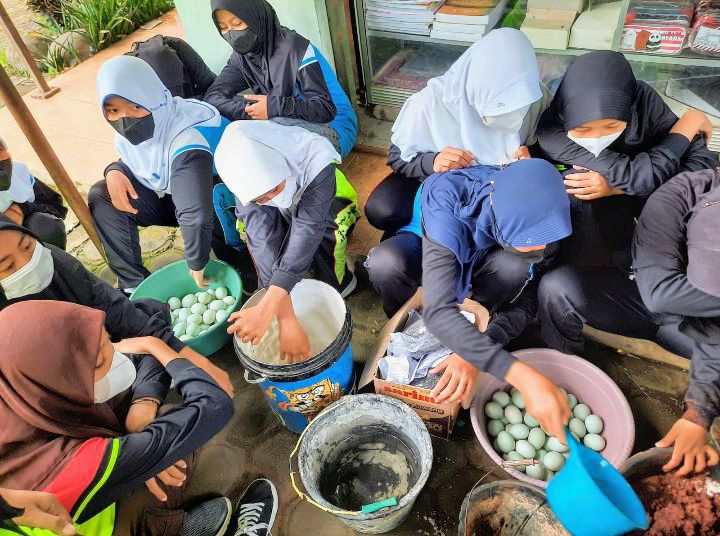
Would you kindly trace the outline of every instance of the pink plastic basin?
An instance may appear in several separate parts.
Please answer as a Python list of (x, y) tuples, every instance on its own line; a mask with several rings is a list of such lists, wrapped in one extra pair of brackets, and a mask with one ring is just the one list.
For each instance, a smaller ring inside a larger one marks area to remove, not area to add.
[[(579, 401), (588, 405), (593, 413), (603, 418), (604, 428), (601, 434), (606, 439), (606, 446), (601, 453), (614, 467), (619, 468), (628, 458), (632, 450), (635, 435), (634, 420), (629, 404), (617, 385), (599, 368), (580, 357), (563, 354), (557, 351), (548, 349), (528, 349), (514, 352), (516, 357), (549, 378), (557, 385), (576, 395)], [(487, 418), (484, 412), (484, 406), (498, 390), (510, 390), (510, 384), (485, 374), (470, 410), (472, 423), (476, 435), (482, 447), (498, 466), (504, 461), (495, 451), (486, 428)], [(544, 488), (548, 483), (529, 477), (524, 473), (509, 467), (502, 469), (515, 478)]]

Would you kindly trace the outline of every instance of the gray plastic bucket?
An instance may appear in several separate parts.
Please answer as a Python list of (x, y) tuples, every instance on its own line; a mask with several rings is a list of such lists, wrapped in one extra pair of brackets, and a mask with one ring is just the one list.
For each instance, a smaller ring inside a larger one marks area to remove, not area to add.
[[(353, 530), (364, 533), (379, 534), (395, 529), (407, 518), (431, 471), (433, 456), (431, 439), (423, 422), (410, 407), (395, 399), (381, 395), (363, 394), (345, 397), (330, 406), (316, 417), (301, 436), (297, 450), (300, 480), (313, 504), (323, 510), (334, 514)], [(395, 496), (398, 504), (370, 513), (362, 513), (362, 506), (376, 503)]]
[(461, 509), (458, 536), (483, 536), (487, 535), (504, 536), (570, 536), (555, 517), (546, 501), (545, 493), (538, 487), (518, 481), (502, 480), (478, 486), (466, 496)]

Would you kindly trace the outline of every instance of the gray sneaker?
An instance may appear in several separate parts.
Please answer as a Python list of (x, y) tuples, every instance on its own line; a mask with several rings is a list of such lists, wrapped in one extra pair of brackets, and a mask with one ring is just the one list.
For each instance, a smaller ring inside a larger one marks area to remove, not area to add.
[(180, 536), (224, 536), (232, 518), (232, 505), (229, 499), (225, 497), (219, 497), (197, 505), (187, 512), (186, 519), (180, 532)]
[(276, 488), (272, 482), (264, 478), (253, 481), (248, 487), (238, 502), (235, 514), (237, 518), (237, 529), (234, 536), (270, 536), (277, 512), (278, 506), (278, 497)]

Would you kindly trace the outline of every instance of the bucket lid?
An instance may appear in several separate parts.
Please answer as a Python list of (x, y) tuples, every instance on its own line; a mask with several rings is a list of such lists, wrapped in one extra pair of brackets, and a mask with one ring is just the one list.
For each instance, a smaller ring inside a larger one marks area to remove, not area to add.
[(573, 438), (570, 430), (566, 428), (566, 436), (570, 450), (570, 454), (564, 466), (549, 483), (546, 489), (547, 500), (553, 511), (565, 528), (575, 536), (603, 536), (624, 534), (636, 529), (647, 529), (649, 525), (643, 505), (630, 485), (608, 461), (598, 453), (582, 445)]

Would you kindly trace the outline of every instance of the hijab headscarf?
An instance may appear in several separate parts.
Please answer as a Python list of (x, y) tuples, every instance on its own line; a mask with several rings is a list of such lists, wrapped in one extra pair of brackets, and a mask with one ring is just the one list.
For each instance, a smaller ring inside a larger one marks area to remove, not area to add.
[[(85, 440), (95, 437), (117, 437), (124, 431), (109, 404), (94, 404), (94, 371), (101, 343), (101, 334), (105, 316), (103, 312), (74, 304), (54, 301), (28, 301), (11, 305), (0, 312), (0, 438), (0, 485), (9, 485), (15, 488), (32, 490), (52, 480), (63, 468), (74, 452)], [(52, 342), (48, 346), (48, 334)]]
[(621, 53), (609, 51), (595, 51), (576, 58), (568, 67), (550, 108), (561, 122), (565, 132), (591, 121), (601, 119), (614, 119), (629, 122), (633, 121), (633, 106), (638, 86), (637, 81), (627, 60)]
[(424, 182), (421, 196), (423, 225), (426, 235), (435, 242), (452, 251), (461, 267), (456, 291), (459, 302), (464, 299), (469, 288), (474, 264), (491, 248), (499, 246), (526, 247), (550, 244), (571, 235), (570, 204), (561, 176), (555, 167), (542, 159), (527, 159), (513, 163), (506, 167), (479, 166), (432, 175)]
[(474, 155), (477, 164), (496, 165), (508, 163), (529, 132), (507, 133), (484, 125), (483, 116), (497, 116), (528, 107), (543, 97), (535, 53), (531, 43), (522, 32), (509, 28), (493, 30), (467, 50), (450, 68), (446, 73), (429, 81), (427, 87), (407, 100), (393, 126), (392, 143), (400, 149), (402, 160), (409, 161), (421, 152), (439, 152), (448, 145), (469, 151)]
[(26, 164), (12, 161), (12, 172), (10, 188), (6, 191), (0, 191), (0, 213), (6, 211), (12, 203), (18, 203), (20, 204), (35, 201), (35, 196), (34, 189), (35, 179)]
[(271, 121), (235, 121), (226, 128), (215, 154), (215, 163), (218, 173), (223, 181), (243, 205), (247, 205), (253, 200), (275, 188), (286, 179), (284, 194), (289, 196), (292, 192), (293, 206), (297, 204), (306, 188), (324, 168), (333, 163), (339, 163), (342, 158), (326, 138), (300, 127), (280, 125)]
[(287, 59), (294, 56), (302, 58), (310, 43), (307, 39), (281, 25), (274, 9), (266, 0), (211, 0), (211, 7), (218, 32), (220, 32), (214, 12), (221, 9), (232, 13), (244, 21), (257, 35), (257, 51), (239, 57), (249, 60), (244, 62), (244, 66), (253, 76), (256, 81), (264, 81), (266, 95), (292, 95), (296, 78), (296, 70), (298, 66)]
[(220, 126), (221, 117), (218, 111), (212, 106), (194, 99), (183, 99), (179, 97), (173, 97), (149, 64), (139, 58), (130, 56), (118, 56), (105, 62), (99, 72), (97, 82), (97, 93), (101, 111), (106, 100), (110, 97), (117, 96), (139, 105), (151, 112), (155, 125), (153, 138), (135, 146), (117, 132), (115, 136), (115, 145), (122, 159), (129, 167), (138, 180), (151, 189), (157, 192), (170, 193), (171, 164), (174, 150), (173, 143), (184, 131), (196, 126)]

